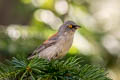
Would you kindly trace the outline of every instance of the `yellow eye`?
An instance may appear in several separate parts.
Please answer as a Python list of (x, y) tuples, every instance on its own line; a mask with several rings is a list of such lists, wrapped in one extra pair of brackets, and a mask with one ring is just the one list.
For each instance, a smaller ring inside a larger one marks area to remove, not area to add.
[(70, 25), (67, 27), (71, 28), (74, 26)]

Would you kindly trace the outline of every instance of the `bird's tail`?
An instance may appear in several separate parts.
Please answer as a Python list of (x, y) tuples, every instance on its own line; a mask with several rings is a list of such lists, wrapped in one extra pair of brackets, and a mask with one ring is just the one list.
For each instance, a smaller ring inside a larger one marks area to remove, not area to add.
[(36, 57), (35, 55), (33, 56), (31, 56), (26, 59), (30, 60)]

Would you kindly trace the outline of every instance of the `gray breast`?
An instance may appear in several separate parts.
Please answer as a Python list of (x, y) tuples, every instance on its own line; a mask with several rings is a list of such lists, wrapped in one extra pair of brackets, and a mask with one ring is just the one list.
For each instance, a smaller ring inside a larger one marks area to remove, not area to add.
[(65, 56), (68, 51), (71, 47), (73, 40), (74, 35), (69, 33), (65, 33), (63, 37), (62, 35), (60, 42), (58, 44), (60, 45), (58, 45), (60, 50), (62, 51), (58, 54), (57, 58), (58, 57), (60, 57)]

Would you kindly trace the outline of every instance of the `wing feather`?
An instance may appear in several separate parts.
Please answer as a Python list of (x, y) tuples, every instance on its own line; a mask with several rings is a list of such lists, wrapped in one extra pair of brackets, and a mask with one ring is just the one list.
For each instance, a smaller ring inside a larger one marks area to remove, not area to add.
[(43, 44), (38, 47), (32, 54), (28, 59), (30, 59), (34, 57), (42, 51), (47, 48), (55, 44), (56, 43), (58, 38), (56, 37), (58, 37), (57, 34), (58, 33), (55, 34), (49, 38), (47, 39), (49, 40), (44, 41)]

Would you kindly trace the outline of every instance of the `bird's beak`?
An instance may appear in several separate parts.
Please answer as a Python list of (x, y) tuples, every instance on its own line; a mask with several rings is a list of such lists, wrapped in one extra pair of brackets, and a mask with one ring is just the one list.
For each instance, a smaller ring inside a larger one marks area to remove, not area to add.
[(78, 29), (82, 27), (78, 25), (74, 25), (77, 27), (74, 28)]

